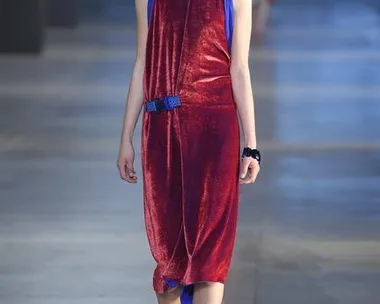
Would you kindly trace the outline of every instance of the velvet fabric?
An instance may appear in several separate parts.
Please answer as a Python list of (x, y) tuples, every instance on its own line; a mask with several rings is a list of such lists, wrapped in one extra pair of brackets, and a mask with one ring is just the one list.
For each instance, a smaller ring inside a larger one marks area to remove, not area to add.
[[(224, 4), (225, 22), (225, 31), (229, 47), (229, 50), (231, 50), (234, 22), (234, 15), (233, 0), (224, 0)], [(153, 6), (155, 0), (148, 0), (147, 16), (148, 24), (151, 18)]]
[(162, 98), (166, 96), (180, 96), (181, 106), (169, 111), (154, 113), (143, 112), (142, 157), (144, 196), (144, 210), (147, 235), (152, 254), (157, 264), (153, 279), (153, 287), (156, 292), (162, 293), (173, 287), (172, 283), (188, 286), (198, 282), (225, 282), (230, 265), (236, 231), (238, 200), (238, 179), (240, 152), (239, 141), (239, 128), (236, 107), (233, 96), (230, 72), (230, 55), (225, 26), (225, 13), (224, 0), (155, 0), (151, 7), (146, 53), (146, 62), (144, 76), (144, 92), (146, 101)]

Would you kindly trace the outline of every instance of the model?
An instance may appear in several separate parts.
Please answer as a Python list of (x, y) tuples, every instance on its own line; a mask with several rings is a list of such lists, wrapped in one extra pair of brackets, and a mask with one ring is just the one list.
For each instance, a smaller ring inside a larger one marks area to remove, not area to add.
[(274, 0), (253, 0), (254, 3), (253, 8), (253, 22), (252, 31), (253, 35), (257, 38), (263, 36), (266, 30), (271, 11), (271, 8), (274, 2)]
[[(152, 254), (157, 264), (153, 277), (153, 287), (157, 294), (158, 302), (162, 304), (192, 301), (196, 304), (222, 304), (224, 284), (229, 270), (236, 232), (239, 189), (239, 184), (249, 184), (254, 182), (259, 171), (260, 154), (256, 147), (254, 105), (248, 61), (251, 31), (251, 0), (136, 0), (137, 24), (137, 54), (128, 96), (122, 132), (118, 163), (121, 178), (130, 183), (138, 182), (134, 168), (135, 154), (132, 140), (139, 113), (143, 108), (142, 137), (141, 146), (145, 220), (147, 235)], [(242, 141), (245, 145), (240, 147), (239, 118), (243, 132)]]

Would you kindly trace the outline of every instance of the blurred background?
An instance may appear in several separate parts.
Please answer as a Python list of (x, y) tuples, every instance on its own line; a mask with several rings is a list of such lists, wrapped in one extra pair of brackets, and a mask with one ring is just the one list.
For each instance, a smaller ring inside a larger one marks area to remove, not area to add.
[[(0, 304), (148, 304), (156, 301), (151, 286), (153, 263), (146, 240), (142, 210), (142, 185), (131, 186), (122, 182), (118, 175), (116, 163), (124, 106), (135, 54), (135, 16), (133, 0), (0, 0)], [(271, 5), (267, 28), (260, 39), (253, 39), (251, 61), (252, 81), (255, 92), (258, 140), (263, 154), (263, 165), (258, 182), (242, 190), (238, 235), (233, 263), (226, 291), (225, 304), (380, 304), (380, 2), (376, 0), (279, 0)], [(140, 178), (140, 122), (136, 131), (137, 172)]]

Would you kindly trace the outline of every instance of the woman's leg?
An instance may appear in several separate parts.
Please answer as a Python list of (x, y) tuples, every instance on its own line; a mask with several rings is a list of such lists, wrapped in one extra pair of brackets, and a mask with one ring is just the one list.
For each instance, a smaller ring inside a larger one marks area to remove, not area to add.
[(199, 283), (195, 285), (194, 293), (194, 297), (193, 304), (222, 304), (223, 298), (224, 288), (224, 284), (220, 283), (213, 283), (209, 282), (211, 283)]
[(157, 299), (159, 304), (180, 304), (181, 287), (176, 287), (178, 288), (173, 289), (162, 294), (157, 294)]

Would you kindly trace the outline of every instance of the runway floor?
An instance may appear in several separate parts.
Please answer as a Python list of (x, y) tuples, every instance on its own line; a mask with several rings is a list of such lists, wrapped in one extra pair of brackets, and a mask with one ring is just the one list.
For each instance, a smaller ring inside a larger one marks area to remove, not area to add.
[[(274, 9), (269, 30), (263, 42), (252, 47), (252, 74), (256, 103), (258, 137), (264, 160), (261, 174), (256, 184), (243, 188), (240, 210), (239, 227), (232, 269), (226, 289), (225, 304), (380, 304), (380, 32), (380, 9), (370, 4), (333, 1), (329, 5), (297, 6), (280, 3)], [(119, 179), (116, 162), (125, 98), (134, 57), (135, 29), (129, 24), (108, 24), (91, 20), (74, 30), (50, 29), (47, 34), (47, 47), (43, 57), (0, 55), (0, 304), (148, 304), (156, 301), (151, 289), (151, 277), (154, 264), (147, 245), (142, 214), (142, 185), (127, 185)], [(136, 133), (137, 158), (140, 156), (139, 145), (141, 126), (139, 122)], [(141, 178), (141, 168), (138, 161), (137, 173)]]

